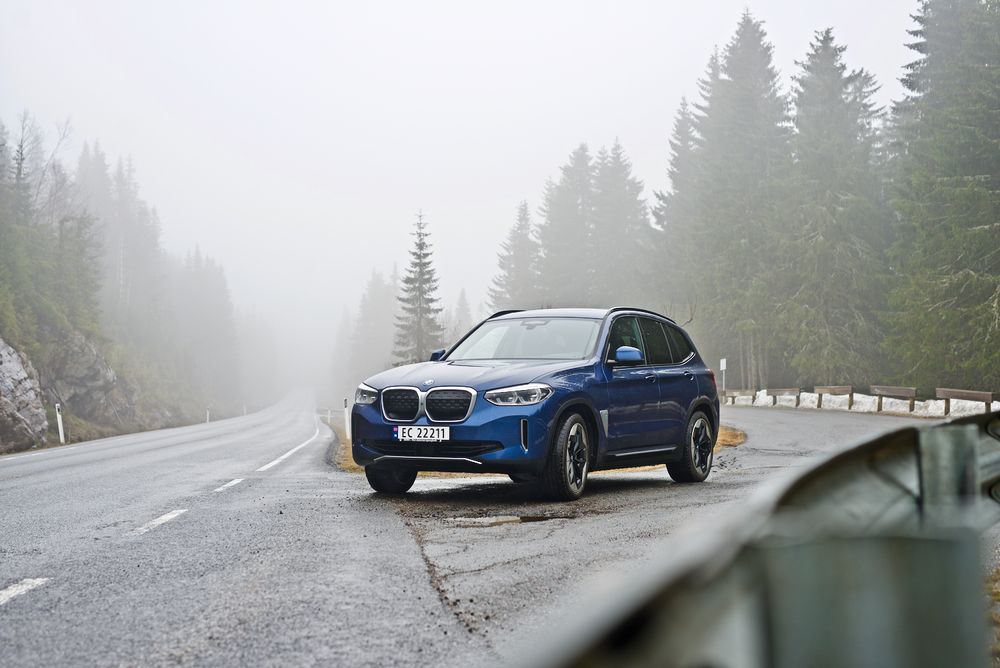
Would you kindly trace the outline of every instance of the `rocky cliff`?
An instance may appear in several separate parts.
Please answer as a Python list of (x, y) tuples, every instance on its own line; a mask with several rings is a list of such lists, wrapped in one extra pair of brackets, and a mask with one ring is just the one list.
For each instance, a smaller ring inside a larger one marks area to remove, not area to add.
[(120, 428), (126, 427), (135, 421), (135, 392), (122, 381), (94, 344), (79, 332), (70, 332), (61, 337), (58, 344), (53, 346), (44, 365), (40, 366), (42, 387), (52, 403), (60, 402), (78, 416), (93, 423)]
[(0, 339), (0, 453), (11, 452), (28, 449), (44, 443), (48, 427), (48, 423), (42, 400), (42, 394), (38, 375), (29, 360)]

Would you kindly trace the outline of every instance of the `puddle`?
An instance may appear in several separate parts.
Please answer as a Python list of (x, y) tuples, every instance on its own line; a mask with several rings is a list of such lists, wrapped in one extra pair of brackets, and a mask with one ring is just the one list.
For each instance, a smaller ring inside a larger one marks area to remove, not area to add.
[(445, 521), (462, 528), (473, 528), (492, 527), (507, 524), (530, 523), (564, 519), (571, 519), (576, 516), (556, 516), (534, 515), (500, 515), (498, 516), (472, 517), (464, 517), (446, 518)]

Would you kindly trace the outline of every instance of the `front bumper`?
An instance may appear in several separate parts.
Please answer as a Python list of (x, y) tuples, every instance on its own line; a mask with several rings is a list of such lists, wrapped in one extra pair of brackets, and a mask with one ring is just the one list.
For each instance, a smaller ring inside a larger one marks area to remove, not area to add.
[[(412, 422), (399, 423), (386, 421), (380, 411), (378, 402), (371, 405), (354, 405), (351, 416), (352, 454), (356, 463), (361, 466), (400, 464), (428, 471), (511, 473), (541, 473), (548, 451), (550, 427), (554, 405), (547, 400), (538, 405), (502, 407), (491, 404), (478, 396), (470, 417), (460, 423), (434, 423), (423, 416)], [(450, 441), (438, 443), (401, 442), (394, 439), (393, 427), (401, 425), (450, 426)]]

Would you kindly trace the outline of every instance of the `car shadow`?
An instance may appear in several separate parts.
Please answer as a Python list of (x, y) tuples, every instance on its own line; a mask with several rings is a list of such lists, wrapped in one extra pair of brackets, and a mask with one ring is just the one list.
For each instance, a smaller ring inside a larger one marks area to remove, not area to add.
[[(460, 510), (467, 513), (469, 509), (523, 506), (541, 506), (564, 509), (571, 514), (576, 507), (592, 512), (605, 501), (626, 495), (631, 496), (645, 492), (662, 493), (667, 490), (680, 490), (689, 486), (674, 483), (664, 475), (654, 474), (606, 474), (590, 476), (583, 496), (578, 501), (564, 502), (548, 500), (536, 484), (516, 484), (503, 478), (485, 478), (478, 480), (471, 478), (421, 478), (407, 494), (395, 498), (398, 503), (418, 513), (422, 506), (430, 510), (446, 504), (449, 510)], [(388, 497), (372, 492), (370, 499), (383, 499)]]

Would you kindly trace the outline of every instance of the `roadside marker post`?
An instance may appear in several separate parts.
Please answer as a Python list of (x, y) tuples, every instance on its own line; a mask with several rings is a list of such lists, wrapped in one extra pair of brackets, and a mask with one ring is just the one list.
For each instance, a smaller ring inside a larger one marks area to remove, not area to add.
[(210, 421), (210, 409), (208, 408), (206, 408), (206, 421), (204, 422), (209, 423)]
[(726, 383), (725, 380), (726, 376), (727, 360), (726, 358), (720, 358), (720, 369), (722, 376), (722, 392), (724, 396), (725, 394)]
[(351, 423), (350, 408), (349, 403), (347, 398), (345, 396), (344, 401), (344, 408), (345, 430), (346, 436), (349, 443), (351, 440)]
[(60, 445), (65, 445), (66, 443), (62, 413), (61, 404), (56, 402), (55, 407), (56, 418), (59, 438)]

